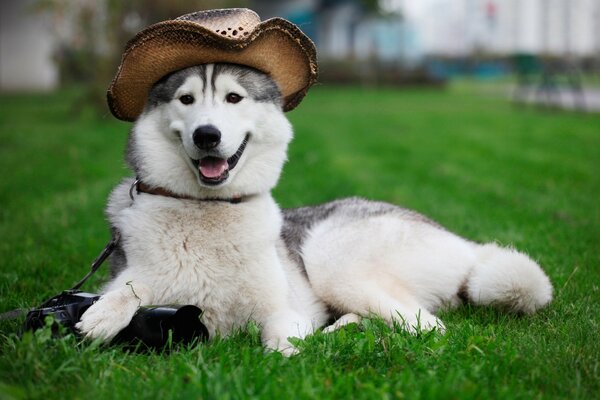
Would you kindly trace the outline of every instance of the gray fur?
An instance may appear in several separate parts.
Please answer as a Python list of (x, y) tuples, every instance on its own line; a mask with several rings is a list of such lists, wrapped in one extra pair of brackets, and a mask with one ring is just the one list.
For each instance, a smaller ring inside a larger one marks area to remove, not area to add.
[[(131, 206), (133, 202), (129, 196), (129, 190), (132, 186), (135, 180), (134, 178), (125, 178), (113, 192), (111, 193), (108, 205), (105, 211), (107, 219), (110, 221), (114, 215)], [(117, 276), (120, 272), (126, 268), (127, 264), (127, 258), (123, 246), (124, 237), (120, 239), (108, 260), (110, 265), (110, 277), (113, 278)], [(111, 234), (114, 238), (118, 229), (113, 223), (111, 226)]]
[(236, 80), (248, 93), (251, 98), (258, 102), (271, 102), (281, 106), (281, 93), (276, 83), (267, 75), (257, 70), (247, 67), (234, 64), (215, 64), (212, 79), (213, 92), (214, 90), (215, 81), (219, 74), (226, 73), (232, 74)]
[(109, 260), (110, 270), (110, 277), (112, 278), (116, 277), (119, 273), (125, 269), (127, 265), (127, 260), (126, 255), (123, 248), (121, 244), (118, 244), (115, 248), (110, 256)]
[(174, 95), (177, 90), (189, 76), (196, 74), (200, 76), (204, 80), (206, 80), (206, 67), (203, 65), (199, 65), (174, 72), (164, 77), (155, 84), (150, 91), (146, 106), (146, 112), (161, 104), (170, 102), (174, 97)]
[[(249, 67), (232, 64), (214, 64), (214, 69), (210, 78), (211, 87), (213, 92), (215, 91), (215, 84), (217, 77), (221, 74), (226, 73), (234, 75), (237, 81), (248, 93), (251, 98), (258, 102), (271, 102), (280, 106), (282, 105), (282, 95), (276, 83), (267, 75), (259, 71)], [(154, 85), (150, 91), (145, 110), (148, 111), (162, 104), (170, 102), (174, 97), (174, 95), (177, 90), (189, 76), (196, 74), (205, 82), (208, 80), (206, 65), (199, 65), (174, 72), (164, 77)]]
[(288, 250), (290, 257), (299, 265), (304, 266), (301, 253), (301, 249), (309, 231), (316, 224), (332, 216), (342, 216), (353, 220), (372, 217), (389, 214), (400, 214), (403, 218), (430, 224), (440, 229), (444, 229), (439, 224), (416, 212), (399, 207), (395, 205), (383, 202), (373, 201), (357, 197), (342, 199), (319, 205), (288, 209), (283, 209), (284, 223), (282, 230), (281, 236)]
[(132, 131), (130, 131), (127, 142), (125, 152), (125, 159), (126, 163), (135, 174), (138, 175), (140, 161), (139, 161), (135, 151), (136, 147), (136, 142), (135, 136)]

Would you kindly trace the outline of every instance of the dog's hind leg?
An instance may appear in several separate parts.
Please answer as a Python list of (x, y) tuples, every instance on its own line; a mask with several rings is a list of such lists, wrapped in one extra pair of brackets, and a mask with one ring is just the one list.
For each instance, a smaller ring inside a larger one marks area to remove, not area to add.
[(384, 283), (378, 282), (372, 277), (361, 280), (354, 279), (347, 277), (340, 279), (339, 276), (335, 283), (330, 281), (326, 286), (327, 290), (321, 294), (326, 302), (335, 308), (347, 313), (332, 325), (326, 328), (325, 332), (330, 332), (349, 323), (358, 322), (362, 316), (377, 315), (386, 321), (390, 326), (397, 324), (405, 330), (411, 333), (417, 333), (421, 331), (429, 331), (435, 329), (444, 332), (445, 328), (442, 322), (418, 303), (417, 299), (401, 287), (389, 282)]
[(441, 332), (445, 332), (445, 328), (442, 322), (418, 303), (416, 299), (408, 293), (402, 293), (400, 296), (396, 295), (392, 296), (386, 292), (384, 287), (378, 284), (375, 291), (365, 290), (365, 294), (362, 300), (367, 307), (367, 313), (375, 314), (381, 317), (390, 325), (398, 324), (402, 328), (407, 331), (414, 334), (424, 331), (429, 331), (436, 329)]

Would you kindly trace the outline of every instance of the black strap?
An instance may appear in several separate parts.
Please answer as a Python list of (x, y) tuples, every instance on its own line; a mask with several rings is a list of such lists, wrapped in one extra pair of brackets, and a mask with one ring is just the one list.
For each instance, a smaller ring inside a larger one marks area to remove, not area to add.
[[(93, 262), (91, 266), (91, 270), (74, 286), (69, 290), (74, 291), (79, 289), (98, 269), (108, 257), (112, 253), (116, 247), (120, 240), (120, 234), (116, 229), (111, 239), (99, 255)], [(20, 318), (20, 317), (25, 315), (30, 310), (21, 308), (20, 309), (16, 309), (6, 312), (0, 314), (0, 320), (7, 320)]]
[(74, 291), (79, 289), (97, 270), (114, 250), (118, 244), (120, 240), (120, 234), (118, 230), (115, 230), (111, 239), (102, 251), (98, 256), (93, 262), (91, 266), (91, 270), (74, 286), (70, 290)]
[(0, 321), (3, 320), (17, 319), (23, 316), (29, 311), (28, 309), (20, 308), (21, 309), (16, 309), (6, 312), (0, 314)]

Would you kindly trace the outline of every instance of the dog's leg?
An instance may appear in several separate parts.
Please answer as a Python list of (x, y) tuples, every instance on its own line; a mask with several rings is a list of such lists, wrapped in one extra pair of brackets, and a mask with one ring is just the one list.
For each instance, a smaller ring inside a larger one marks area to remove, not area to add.
[(118, 287), (114, 283), (110, 286), (117, 288), (107, 292), (85, 312), (76, 327), (86, 338), (99, 339), (106, 341), (110, 340), (129, 324), (134, 314), (141, 305), (147, 305), (152, 303), (152, 291), (147, 285), (140, 283), (132, 282), (128, 282)]
[(368, 313), (374, 313), (383, 318), (389, 325), (398, 324), (405, 330), (412, 334), (416, 334), (423, 331), (429, 331), (436, 329), (440, 332), (445, 333), (445, 326), (439, 319), (428, 311), (422, 306), (418, 304), (417, 300), (408, 294), (404, 294), (401, 299), (391, 296), (384, 292), (382, 288), (378, 288), (371, 296), (367, 296), (364, 300), (366, 305), (368, 305)]
[(359, 315), (352, 313), (347, 313), (338, 319), (332, 324), (323, 329), (322, 333), (330, 333), (352, 323), (360, 323), (361, 319)]
[(262, 331), (262, 339), (263, 343), (267, 349), (281, 352), (284, 356), (291, 356), (298, 353), (298, 349), (288, 341), (292, 337), (302, 339), (313, 332), (314, 328), (311, 322), (292, 309), (282, 311), (276, 312), (269, 316), (263, 324)]
[[(389, 278), (386, 282), (379, 281), (374, 278), (357, 279), (347, 276), (342, 278), (338, 278), (336, 282), (329, 282), (327, 291), (321, 294), (326, 296), (325, 300), (333, 306), (348, 313), (346, 320), (353, 323), (352, 315), (368, 316), (370, 314), (376, 314), (385, 320), (389, 325), (398, 324), (404, 329), (411, 333), (436, 329), (441, 332), (446, 331), (443, 323), (423, 306), (418, 301), (412, 294), (398, 285), (390, 284)], [(329, 331), (336, 329), (336, 324), (329, 327)], [(342, 321), (341, 326), (347, 321)]]
[[(445, 327), (442, 321), (429, 312), (424, 307), (420, 307), (411, 301), (408, 303), (402, 303), (393, 298), (380, 293), (376, 299), (363, 299), (367, 302), (373, 303), (365, 309), (366, 304), (356, 305), (366, 310), (360, 313), (364, 315), (375, 314), (382, 318), (390, 325), (397, 324), (409, 333), (416, 334), (420, 332), (429, 331), (436, 329), (441, 333), (445, 333)], [(352, 312), (343, 316), (334, 323), (323, 330), (324, 333), (330, 333), (350, 323), (359, 323), (362, 317)]]
[(405, 330), (412, 334), (416, 334), (420, 332), (429, 331), (436, 329), (441, 333), (445, 333), (445, 326), (439, 319), (417, 303), (415, 299), (409, 296), (404, 296), (402, 301), (387, 295), (379, 292), (377, 296), (366, 300), (371, 303), (368, 311), (382, 317), (389, 325), (398, 324)]

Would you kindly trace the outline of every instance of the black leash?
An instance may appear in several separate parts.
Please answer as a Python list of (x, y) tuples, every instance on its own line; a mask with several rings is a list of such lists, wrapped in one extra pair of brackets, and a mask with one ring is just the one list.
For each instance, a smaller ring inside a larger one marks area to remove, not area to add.
[(76, 284), (69, 291), (75, 291), (79, 289), (98, 269), (108, 257), (114, 250), (118, 244), (120, 240), (120, 234), (118, 230), (115, 230), (111, 239), (102, 251), (98, 256), (93, 262), (91, 266), (91, 270)]
[(3, 320), (7, 320), (16, 319), (21, 317), (25, 315), (29, 311), (28, 309), (20, 308), (21, 309), (16, 309), (0, 314), (0, 321)]
[[(92, 262), (90, 271), (77, 283), (68, 291), (77, 291), (99, 268), (115, 249), (119, 242), (121, 237), (119, 231), (115, 230), (111, 239), (94, 261)], [(20, 318), (29, 312), (29, 309), (20, 308), (5, 312), (0, 314), (0, 321)]]

